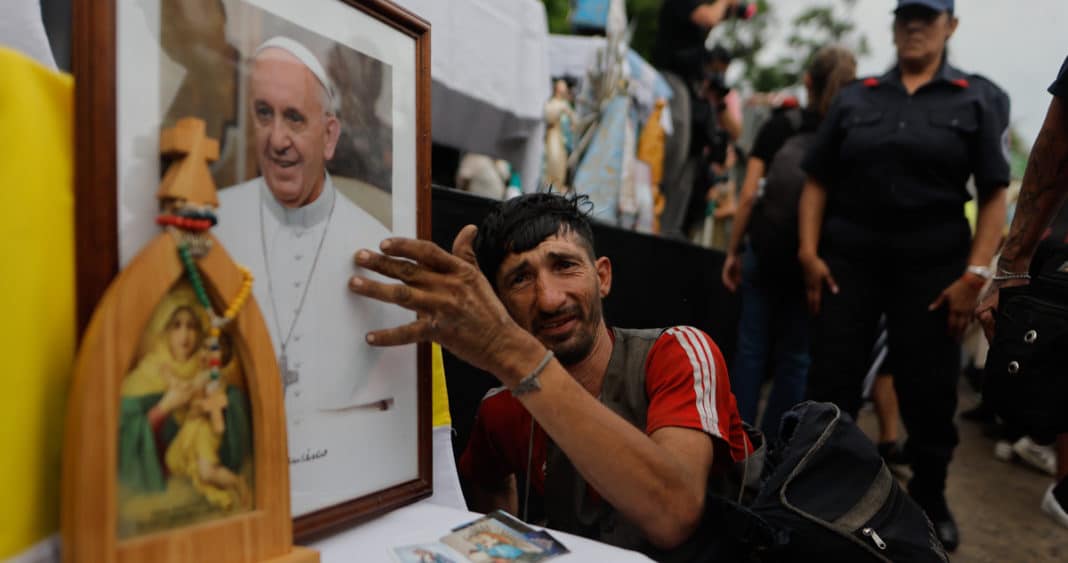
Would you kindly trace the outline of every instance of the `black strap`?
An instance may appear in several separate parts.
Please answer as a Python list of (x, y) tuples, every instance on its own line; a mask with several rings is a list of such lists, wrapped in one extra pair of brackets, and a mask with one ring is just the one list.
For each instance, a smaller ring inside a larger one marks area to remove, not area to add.
[(783, 113), (790, 124), (794, 134), (800, 132), (803, 124), (803, 116), (801, 108), (792, 108)]
[(708, 532), (719, 537), (730, 538), (754, 551), (766, 551), (780, 549), (789, 543), (789, 534), (787, 530), (774, 526), (748, 508), (718, 495), (711, 494), (706, 496), (705, 515), (702, 525), (713, 528)]

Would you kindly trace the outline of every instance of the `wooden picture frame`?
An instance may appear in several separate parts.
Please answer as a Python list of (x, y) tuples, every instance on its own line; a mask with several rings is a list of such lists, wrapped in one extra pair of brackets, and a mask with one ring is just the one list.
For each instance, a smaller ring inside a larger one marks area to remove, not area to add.
[[(153, 56), (157, 62), (166, 58), (158, 34), (154, 43), (127, 31), (130, 21), (158, 25), (161, 20), (174, 21), (174, 13), (164, 11), (184, 5), (184, 0), (153, 0), (136, 4), (109, 0), (76, 0), (73, 9), (73, 69), (76, 87), (76, 251), (78, 331), (84, 333), (92, 313), (121, 269), (158, 229), (151, 223), (157, 210), (152, 196), (159, 177), (158, 152), (151, 149), (161, 127), (168, 124), (160, 108), (154, 117), (137, 109), (148, 100), (161, 100), (159, 80), (153, 81), (154, 69), (129, 62), (130, 53)], [(399, 235), (430, 239), (430, 31), (428, 23), (385, 0), (317, 0), (297, 3), (280, 0), (218, 0), (233, 14), (250, 6), (275, 15), (291, 5), (305, 12), (340, 14), (353, 20), (334, 23), (378, 27), (369, 35), (373, 51), (375, 38), (387, 38), (395, 44), (411, 44), (403, 50), (411, 56), (393, 66), (393, 95), (392, 147), (406, 146), (405, 151), (390, 152), (392, 169), (393, 233)], [(412, 348), (414, 366), (412, 399), (407, 407), (413, 421), (412, 440), (390, 445), (397, 448), (414, 448), (413, 463), (401, 473), (401, 480), (357, 494), (341, 493), (321, 506), (302, 512), (294, 509), (293, 534), (302, 542), (386, 512), (431, 494), (431, 410), (429, 344)], [(371, 57), (397, 57), (396, 51), (385, 48), (369, 54), (361, 50), (367, 43), (355, 50)], [(126, 197), (132, 186), (144, 186), (145, 193), (133, 199)], [(248, 45), (238, 49), (239, 61), (249, 58)], [(245, 80), (240, 67), (232, 69), (239, 84)], [(244, 99), (243, 85), (231, 92), (236, 99)], [(240, 126), (241, 116), (232, 121), (220, 120), (226, 126)], [(409, 108), (396, 100), (406, 96), (413, 100)], [(260, 303), (258, 310), (268, 317), (269, 304)], [(351, 334), (352, 343), (362, 343), (363, 334)], [(184, 33), (182, 41), (194, 41), (200, 36)], [(264, 27), (273, 21), (264, 15), (257, 25)], [(349, 468), (358, 480), (360, 466)], [(329, 31), (308, 29), (329, 38)], [(398, 221), (398, 211), (411, 215)], [(244, 260), (236, 253), (231, 253), (240, 264)], [(187, 110), (181, 117), (198, 115)], [(411, 227), (407, 230), (395, 226), (402, 223)], [(244, 169), (253, 168), (246, 158)]]

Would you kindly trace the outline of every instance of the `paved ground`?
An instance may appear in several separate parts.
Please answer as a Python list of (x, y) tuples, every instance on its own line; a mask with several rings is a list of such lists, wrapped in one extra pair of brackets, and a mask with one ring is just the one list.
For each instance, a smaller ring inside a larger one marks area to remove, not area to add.
[[(953, 562), (978, 563), (1068, 561), (1068, 529), (1061, 527), (1048, 518), (1039, 508), (1040, 500), (1053, 478), (1029, 468), (1020, 462), (1006, 463), (993, 458), (993, 441), (985, 436), (977, 424), (959, 420), (961, 441), (950, 469), (947, 497), (961, 531), (961, 546), (951, 557)], [(871, 436), (876, 426), (874, 412), (865, 409), (860, 416), (860, 424)], [(962, 383), (960, 406), (962, 411), (976, 405), (975, 395)]]

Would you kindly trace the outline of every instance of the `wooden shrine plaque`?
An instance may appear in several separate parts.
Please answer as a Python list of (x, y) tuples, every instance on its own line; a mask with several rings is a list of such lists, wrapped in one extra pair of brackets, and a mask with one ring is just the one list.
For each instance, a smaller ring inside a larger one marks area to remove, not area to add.
[(99, 563), (158, 561), (192, 563), (282, 561), (317, 563), (318, 552), (293, 547), (285, 416), (277, 366), (268, 332), (255, 300), (248, 298), (252, 281), (207, 229), (215, 200), (209, 174), (201, 173), (212, 154), (200, 120), (183, 120), (162, 145), (180, 156), (160, 186), (161, 220), (170, 226), (151, 240), (110, 285), (97, 306), (80, 345), (69, 400), (63, 457), (62, 520), (63, 560)]
[[(65, 561), (119, 562), (162, 561), (319, 561), (317, 552), (292, 547), (283, 407), (274, 356), (258, 307), (250, 299), (232, 325), (233, 358), (244, 370), (252, 433), (247, 470), (250, 477), (248, 506), (189, 517), (171, 515), (173, 526), (149, 523), (140, 530), (127, 519), (130, 497), (119, 489), (120, 444), (118, 439), (123, 406), (123, 387), (145, 361), (144, 337), (154, 314), (181, 293), (183, 273), (173, 238), (161, 234), (121, 273), (102, 299), (82, 341), (70, 396), (63, 470), (63, 554)], [(216, 243), (199, 265), (213, 302), (229, 302), (240, 288), (242, 276), (222, 247)], [(151, 494), (135, 500), (166, 502), (166, 496), (182, 486), (188, 494), (192, 479), (170, 473), (165, 489), (154, 499)], [(172, 506), (178, 514), (189, 505)], [(185, 424), (195, 423), (187, 413)]]

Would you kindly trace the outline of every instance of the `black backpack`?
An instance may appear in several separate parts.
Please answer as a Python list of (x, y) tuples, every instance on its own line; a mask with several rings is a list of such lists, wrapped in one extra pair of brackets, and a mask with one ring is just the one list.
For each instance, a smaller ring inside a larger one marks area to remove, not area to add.
[(701, 532), (712, 538), (708, 560), (779, 562), (809, 561), (876, 562), (948, 562), (948, 557), (923, 510), (908, 496), (888, 470), (870, 439), (835, 404), (810, 402), (800, 403), (782, 417), (781, 443), (774, 445), (765, 460), (761, 484), (755, 498), (748, 502), (710, 496)]
[(802, 117), (801, 110), (794, 108), (785, 113), (795, 132), (779, 149), (772, 158), (765, 175), (762, 194), (754, 206), (748, 230), (750, 244), (760, 259), (762, 268), (786, 269), (796, 267), (799, 242), (798, 231), (798, 206), (806, 175), (801, 166), (805, 153), (814, 136), (815, 132), (800, 132)]
[(1033, 279), (1029, 285), (1001, 289), (994, 337), (985, 366), (984, 401), (989, 401), (995, 412), (1008, 424), (1030, 435), (1041, 443), (1052, 441), (1057, 434), (1068, 432), (1068, 376), (1064, 367), (1068, 356), (1068, 248), (1056, 247), (1032, 272)]

